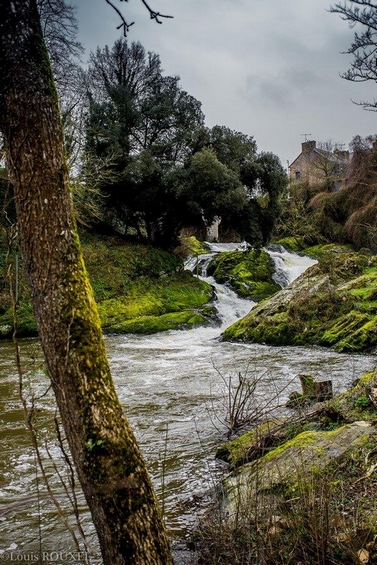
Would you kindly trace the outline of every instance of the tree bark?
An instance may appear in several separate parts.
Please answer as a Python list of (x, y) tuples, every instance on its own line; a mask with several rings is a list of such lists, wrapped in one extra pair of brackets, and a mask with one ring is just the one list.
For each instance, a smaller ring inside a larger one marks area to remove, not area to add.
[(57, 97), (47, 52), (42, 36), (35, 0), (0, 0), (0, 128), (5, 138), (7, 162), (14, 190), (22, 255), (31, 291), (39, 334), (47, 365), (74, 463), (96, 527), (105, 565), (167, 565), (172, 563), (168, 542), (155, 494), (134, 435), (124, 414), (113, 385), (96, 307), (82, 257), (73, 214)]

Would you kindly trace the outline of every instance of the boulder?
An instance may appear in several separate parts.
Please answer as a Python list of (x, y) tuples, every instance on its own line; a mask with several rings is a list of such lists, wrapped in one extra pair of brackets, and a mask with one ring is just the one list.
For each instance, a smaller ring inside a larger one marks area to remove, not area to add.
[(324, 470), (338, 460), (358, 449), (370, 442), (377, 442), (377, 432), (375, 426), (368, 422), (360, 421), (344, 425), (332, 431), (305, 431), (294, 438), (273, 449), (256, 461), (244, 465), (229, 475), (222, 484), (222, 493), (224, 509), (227, 515), (237, 514), (241, 505), (250, 503), (250, 500), (262, 499), (262, 493), (271, 492), (276, 492), (296, 483), (306, 477), (309, 483), (312, 476)]

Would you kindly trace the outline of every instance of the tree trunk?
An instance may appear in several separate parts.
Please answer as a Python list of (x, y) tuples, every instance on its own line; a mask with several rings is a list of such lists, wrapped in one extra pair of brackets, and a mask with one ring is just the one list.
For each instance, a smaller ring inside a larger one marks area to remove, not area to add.
[(5, 138), (7, 161), (15, 196), (21, 249), (31, 291), (39, 334), (52, 384), (75, 466), (97, 530), (105, 565), (167, 565), (172, 562), (167, 539), (155, 494), (136, 441), (116, 394), (110, 372), (97, 311), (81, 254), (72, 208), (57, 97), (48, 56), (42, 36), (35, 0), (0, 0), (0, 128)]

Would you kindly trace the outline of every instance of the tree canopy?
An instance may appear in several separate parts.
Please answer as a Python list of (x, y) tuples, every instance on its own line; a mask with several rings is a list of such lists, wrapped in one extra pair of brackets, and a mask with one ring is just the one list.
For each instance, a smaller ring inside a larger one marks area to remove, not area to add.
[[(139, 42), (130, 43), (124, 38), (116, 41), (112, 47), (99, 48), (91, 56), (86, 78), (88, 102), (85, 154), (90, 160), (101, 159), (107, 161), (114, 176), (102, 182), (100, 188), (105, 197), (106, 211), (105, 227), (127, 234), (132, 233), (153, 243), (171, 247), (176, 243), (179, 230), (186, 226), (201, 227), (210, 225), (216, 217), (220, 217), (223, 228), (230, 229), (258, 244), (269, 239), (271, 221), (266, 221), (266, 201), (270, 212), (278, 199), (275, 188), (281, 189), (285, 184), (285, 174), (275, 156), (258, 155), (255, 141), (252, 137), (223, 126), (205, 127), (200, 102), (182, 89), (177, 76), (164, 76), (159, 56), (144, 49)], [(258, 202), (264, 192), (270, 194), (262, 207)], [(274, 166), (266, 166), (269, 159)], [(250, 221), (254, 224), (251, 230)]]

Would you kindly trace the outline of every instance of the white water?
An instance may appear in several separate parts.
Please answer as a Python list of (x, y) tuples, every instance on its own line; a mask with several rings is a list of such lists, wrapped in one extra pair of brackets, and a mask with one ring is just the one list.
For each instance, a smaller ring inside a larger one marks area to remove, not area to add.
[[(221, 327), (198, 328), (185, 331), (171, 331), (149, 336), (114, 336), (106, 338), (107, 348), (118, 393), (139, 440), (159, 496), (164, 505), (167, 524), (173, 536), (183, 536), (195, 520), (199, 508), (198, 501), (222, 474), (225, 467), (214, 459), (215, 447), (225, 439), (224, 413), (224, 383), (221, 376), (237, 375), (239, 371), (266, 376), (260, 391), (261, 399), (267, 395), (270, 385), (282, 390), (282, 401), (299, 385), (292, 381), (298, 373), (307, 372), (317, 378), (332, 378), (335, 391), (345, 388), (357, 377), (374, 367), (374, 356), (338, 354), (326, 349), (298, 347), (272, 347), (256, 344), (246, 345), (220, 342), (218, 338), (223, 328), (240, 316), (245, 315), (253, 303), (238, 299), (228, 288), (217, 285), (219, 315), (222, 321)], [(19, 406), (17, 377), (13, 365), (13, 353), (11, 344), (0, 343), (0, 397), (2, 452), (0, 467), (0, 551), (15, 544), (17, 549), (25, 552), (38, 550), (38, 513), (33, 452), (22, 422), (23, 416)], [(45, 550), (66, 551), (72, 547), (71, 540), (43, 494), (41, 525)], [(40, 356), (36, 340), (28, 340), (21, 344), (25, 363), (32, 370), (30, 374), (36, 394), (42, 394), (48, 386), (46, 375), (35, 365)], [(51, 439), (53, 435), (51, 422), (54, 406), (52, 395), (48, 395), (39, 402), (41, 434)], [(63, 494), (53, 475), (52, 480), (61, 499)], [(90, 518), (83, 509), (84, 520), (90, 532)], [(293, 260), (291, 255), (280, 251), (281, 259)], [(211, 248), (212, 254), (225, 248), (217, 245)], [(95, 549), (95, 541), (92, 535), (90, 546)]]
[(311, 266), (317, 263), (317, 261), (309, 257), (297, 255), (298, 254), (287, 252), (281, 245), (276, 245), (265, 249), (273, 260), (275, 265), (275, 273), (274, 277), (275, 282), (284, 288), (297, 278)]

